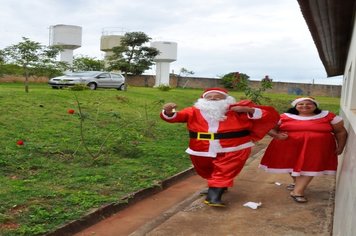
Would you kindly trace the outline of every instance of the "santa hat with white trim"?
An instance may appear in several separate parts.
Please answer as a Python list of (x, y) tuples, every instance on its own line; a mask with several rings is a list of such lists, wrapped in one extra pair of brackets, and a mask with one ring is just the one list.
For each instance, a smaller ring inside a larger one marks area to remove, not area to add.
[(315, 103), (318, 108), (319, 104), (313, 97), (298, 97), (300, 98), (296, 98), (291, 104), (294, 108), (297, 104), (298, 103), (302, 101), (309, 100), (307, 101), (311, 101)]
[(229, 96), (228, 95), (228, 91), (222, 88), (214, 87), (216, 88), (209, 88), (205, 90), (201, 96), (201, 98), (203, 98), (208, 94), (213, 92), (218, 93), (226, 96), (225, 97)]

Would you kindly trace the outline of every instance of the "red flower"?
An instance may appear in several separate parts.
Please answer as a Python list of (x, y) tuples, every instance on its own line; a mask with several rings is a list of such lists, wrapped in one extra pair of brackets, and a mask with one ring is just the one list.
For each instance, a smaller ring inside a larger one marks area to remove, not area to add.
[(70, 108), (67, 112), (70, 114), (74, 114), (75, 112), (75, 110), (71, 109)]
[(22, 140), (18, 140), (16, 143), (16, 144), (21, 146), (24, 145), (24, 141)]

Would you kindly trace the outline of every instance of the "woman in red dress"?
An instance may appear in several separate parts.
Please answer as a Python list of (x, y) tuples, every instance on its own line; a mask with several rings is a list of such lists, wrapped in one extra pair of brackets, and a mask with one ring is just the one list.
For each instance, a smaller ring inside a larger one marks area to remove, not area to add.
[(294, 183), (288, 186), (291, 191), (290, 195), (297, 203), (306, 203), (308, 199), (304, 197), (304, 191), (315, 176), (330, 174), (335, 174), (337, 169), (337, 156), (343, 152), (347, 137), (347, 132), (344, 126), (342, 118), (329, 111), (319, 109), (317, 101), (311, 97), (296, 98), (291, 104), (293, 107), (286, 112), (280, 115), (280, 120), (276, 128), (272, 129), (268, 134), (274, 138), (267, 148), (259, 167), (270, 173), (288, 173), (292, 176)]

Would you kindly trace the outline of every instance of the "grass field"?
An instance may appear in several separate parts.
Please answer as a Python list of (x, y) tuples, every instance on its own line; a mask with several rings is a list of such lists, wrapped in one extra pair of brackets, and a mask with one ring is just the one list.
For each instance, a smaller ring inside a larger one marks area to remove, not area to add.
[[(1, 83), (0, 88), (0, 203), (0, 235), (41, 235), (65, 223), (79, 218), (92, 209), (109, 203), (116, 202), (125, 195), (156, 184), (169, 177), (190, 167), (190, 160), (184, 151), (188, 143), (187, 133), (184, 124), (169, 124), (160, 120), (159, 115), (163, 103), (172, 101), (179, 105), (178, 109), (191, 105), (201, 94), (201, 90), (185, 89), (176, 89), (164, 91), (154, 88), (129, 87), (127, 92), (108, 89), (77, 91), (52, 89), (46, 84), (30, 84), (30, 93), (25, 93), (23, 83)], [(287, 108), (294, 95), (266, 94), (269, 99), (265, 105), (273, 105), (281, 112)], [(339, 105), (339, 98), (317, 97), (322, 108), (338, 113)], [(242, 98), (242, 93), (230, 92), (235, 98)], [(18, 140), (24, 141), (24, 145), (17, 145)], [(67, 113), (70, 109), (74, 110), (73, 114)]]

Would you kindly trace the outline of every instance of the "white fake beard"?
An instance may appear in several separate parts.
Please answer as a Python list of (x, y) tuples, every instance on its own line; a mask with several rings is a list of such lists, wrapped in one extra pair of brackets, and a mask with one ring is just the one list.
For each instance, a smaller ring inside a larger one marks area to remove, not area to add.
[(225, 115), (228, 109), (229, 105), (233, 104), (236, 102), (234, 98), (230, 96), (229, 95), (226, 99), (220, 100), (208, 100), (204, 98), (202, 98), (198, 99), (194, 106), (200, 110), (205, 118), (208, 119), (213, 120), (222, 121), (226, 119)]

